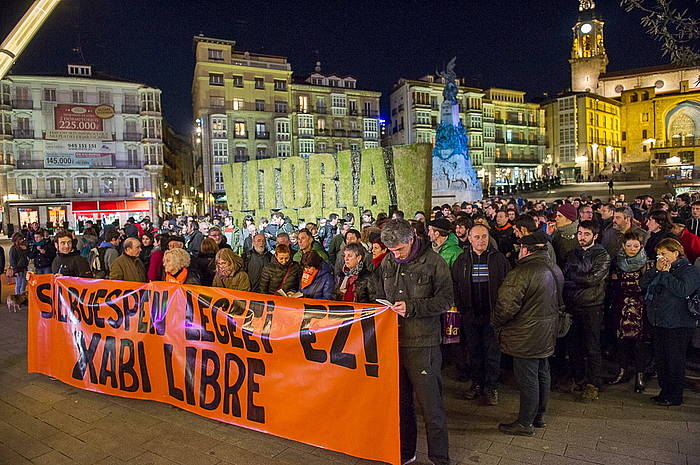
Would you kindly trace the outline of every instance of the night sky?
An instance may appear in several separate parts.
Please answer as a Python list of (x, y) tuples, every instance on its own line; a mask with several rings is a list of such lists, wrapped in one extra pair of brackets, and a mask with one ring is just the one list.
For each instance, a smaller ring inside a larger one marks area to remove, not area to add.
[[(381, 91), (384, 118), (390, 90), (399, 77), (416, 78), (442, 68), (452, 56), (457, 56), (457, 73), (475, 87), (502, 87), (528, 91), (526, 98), (534, 99), (546, 92), (553, 94), (570, 86), (568, 59), (578, 4), (577, 0), (491, 0), (482, 2), (374, 1), (279, 2), (211, 0), (63, 0), (21, 56), (10, 73), (64, 73), (68, 62), (78, 61), (73, 48), (81, 45), (86, 62), (96, 69), (114, 76), (146, 83), (162, 89), (165, 117), (180, 133), (191, 129), (191, 83), (194, 64), (192, 38), (200, 32), (207, 36), (235, 40), (239, 49), (262, 53), (287, 56), (297, 75), (308, 74), (317, 60), (322, 61), (322, 71), (355, 75), (359, 81), (358, 87)], [(659, 44), (647, 35), (639, 24), (640, 13), (625, 13), (616, 0), (598, 1), (596, 5), (605, 22), (606, 46), (609, 57), (609, 71), (664, 64)], [(4, 0), (0, 16), (0, 35), (4, 38), (28, 7), (30, 0)]]

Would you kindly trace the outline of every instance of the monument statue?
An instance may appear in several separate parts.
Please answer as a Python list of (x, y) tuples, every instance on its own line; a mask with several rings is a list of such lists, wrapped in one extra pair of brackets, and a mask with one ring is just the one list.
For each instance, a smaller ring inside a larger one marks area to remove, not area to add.
[(483, 193), (480, 182), (472, 165), (468, 150), (468, 137), (459, 116), (458, 88), (456, 82), (455, 64), (456, 56), (447, 63), (445, 70), (436, 74), (444, 79), (443, 100), (441, 107), (441, 120), (436, 132), (436, 138), (433, 150), (433, 199), (446, 203), (457, 201), (473, 201), (482, 199)]

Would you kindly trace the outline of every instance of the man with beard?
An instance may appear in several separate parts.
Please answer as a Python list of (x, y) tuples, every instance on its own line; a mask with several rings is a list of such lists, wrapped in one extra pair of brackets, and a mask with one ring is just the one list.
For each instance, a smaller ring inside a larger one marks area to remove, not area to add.
[(469, 241), (468, 236), (469, 231), (473, 225), (473, 222), (470, 217), (459, 217), (455, 222), (455, 234), (458, 240), (458, 244), (462, 249), (466, 250), (470, 245)]
[(603, 246), (595, 243), (599, 232), (599, 226), (591, 221), (582, 221), (578, 227), (577, 234), (578, 246), (566, 256), (563, 271), (565, 280), (564, 289), (564, 300), (566, 311), (572, 315), (572, 324), (567, 343), (569, 355), (569, 362), (573, 371), (574, 381), (584, 385), (581, 400), (597, 400), (601, 381), (601, 362), (600, 336), (606, 281), (610, 267), (610, 257)]
[(259, 292), (260, 279), (263, 268), (271, 262), (272, 258), (272, 254), (267, 250), (265, 236), (262, 234), (257, 234), (253, 236), (252, 245), (252, 249), (245, 253), (243, 257), (244, 261), (244, 269), (249, 276), (250, 284), (250, 288), (252, 292)]

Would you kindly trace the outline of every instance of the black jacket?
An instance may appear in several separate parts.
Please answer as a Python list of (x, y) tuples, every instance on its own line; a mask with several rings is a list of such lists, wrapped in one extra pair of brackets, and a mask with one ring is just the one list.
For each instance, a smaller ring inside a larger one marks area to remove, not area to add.
[(199, 277), (202, 286), (211, 286), (216, 271), (215, 258), (215, 254), (204, 254), (200, 253), (199, 255), (191, 259), (190, 271), (194, 270)]
[[(357, 279), (354, 284), (355, 286), (355, 302), (362, 303), (373, 303), (376, 295), (376, 279), (373, 271), (364, 266), (359, 274)], [(340, 287), (345, 277), (344, 273), (341, 272), (341, 274), (336, 276), (336, 281), (335, 286), (338, 300), (342, 301), (344, 296), (340, 291)]]
[(28, 268), (29, 264), (29, 249), (22, 249), (18, 247), (13, 245), (10, 249), (9, 254), (10, 267), (16, 272), (26, 272)]
[(280, 288), (286, 292), (295, 291), (299, 290), (299, 284), (302, 273), (302, 269), (299, 263), (290, 260), (287, 265), (282, 266), (273, 255), (271, 262), (263, 267), (259, 281), (258, 292), (265, 294), (275, 294)]
[[(48, 238), (37, 243), (33, 243), (29, 251), (29, 258), (33, 259), (36, 268), (41, 268), (50, 267), (56, 255), (56, 250), (53, 244)], [(45, 253), (40, 253), (40, 247)]]
[(509, 272), (498, 291), (498, 299), (491, 318), (492, 325), (497, 335), (501, 351), (512, 356), (522, 358), (546, 358), (554, 353), (557, 332), (558, 312), (563, 303), (562, 294), (564, 278), (558, 266), (551, 261), (546, 251), (538, 251), (518, 261), (516, 267)]
[(654, 260), (657, 255), (656, 248), (659, 243), (664, 239), (669, 238), (678, 239), (670, 230), (662, 230), (660, 231), (651, 233), (648, 238), (644, 246), (648, 259)]
[(271, 262), (272, 255), (269, 251), (265, 250), (265, 252), (261, 254), (257, 253), (254, 248), (243, 254), (244, 268), (249, 277), (251, 290), (253, 292), (259, 292), (259, 286), (262, 273), (264, 267)]
[(409, 263), (397, 263), (392, 253), (387, 254), (377, 271), (377, 293), (376, 298), (388, 300), (392, 302), (406, 301), (406, 317), (399, 317), (399, 347), (429, 347), (438, 346), (441, 341), (441, 314), (445, 312), (452, 306), (454, 299), (449, 267), (443, 258), (431, 249), (431, 243), (426, 240), (421, 240), (421, 249), (416, 257)]
[[(463, 322), (469, 324), (476, 323), (481, 324), (489, 322), (490, 314), (478, 314), (474, 310), (474, 303), (472, 293), (472, 268), (476, 254), (469, 248), (457, 258), (452, 268), (452, 278), (454, 289), (455, 304), (462, 315)], [(486, 261), (489, 269), (488, 296), (491, 311), (495, 308), (498, 291), (499, 287), (512, 267), (509, 262), (502, 253), (490, 247), (482, 253), (486, 255)]]
[(602, 245), (596, 244), (586, 250), (578, 246), (566, 256), (563, 272), (565, 278), (564, 293), (564, 300), (568, 311), (572, 313), (581, 308), (602, 305), (605, 298), (606, 280), (609, 273), (611, 259)]
[(89, 265), (87, 260), (80, 255), (76, 250), (68, 254), (63, 254), (59, 252), (54, 259), (52, 265), (52, 273), (59, 273), (65, 276), (80, 277), (90, 277), (92, 276)]

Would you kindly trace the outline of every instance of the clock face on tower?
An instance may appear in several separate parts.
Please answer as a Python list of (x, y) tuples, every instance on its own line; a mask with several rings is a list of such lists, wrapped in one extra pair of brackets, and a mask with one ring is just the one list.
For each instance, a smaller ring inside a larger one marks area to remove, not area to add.
[(590, 23), (585, 23), (580, 27), (580, 31), (584, 34), (588, 34), (592, 29), (592, 27)]

